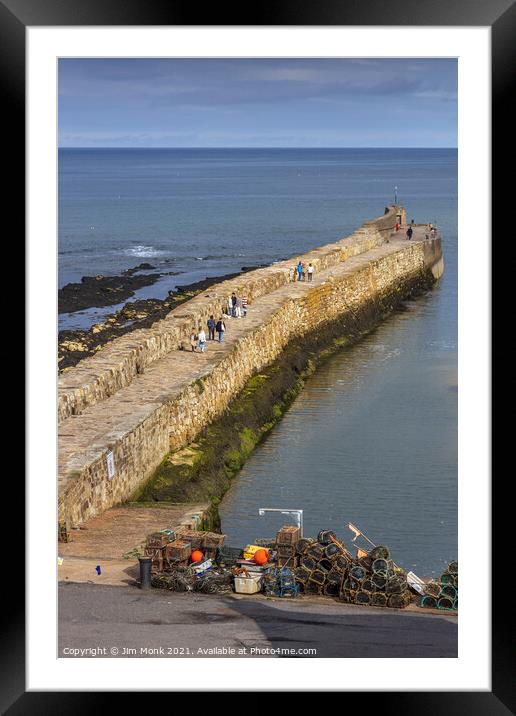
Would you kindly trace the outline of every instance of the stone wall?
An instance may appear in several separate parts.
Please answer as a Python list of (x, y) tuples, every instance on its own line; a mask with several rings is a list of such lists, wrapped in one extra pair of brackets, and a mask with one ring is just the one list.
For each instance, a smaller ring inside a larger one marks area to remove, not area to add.
[[(398, 250), (372, 260), (348, 274), (342, 272), (312, 289), (300, 298), (290, 298), (253, 332), (243, 336), (210, 372), (184, 388), (179, 395), (152, 406), (147, 405), (131, 431), (118, 436), (111, 447), (116, 465), (116, 476), (112, 481), (108, 479), (106, 458), (108, 450), (92, 446), (91, 459), (85, 468), (81, 458), (81, 470), (67, 475), (61, 486), (59, 504), (59, 519), (75, 526), (97, 513), (126, 500), (148, 480), (167, 451), (183, 447), (193, 440), (206, 425), (222, 413), (250, 376), (276, 359), (293, 338), (299, 339), (305, 332), (317, 329), (347, 312), (357, 310), (386, 296), (405, 296), (418, 282), (428, 285), (442, 274), (442, 260), (440, 239), (405, 244)], [(191, 320), (198, 320), (214, 310), (197, 301), (195, 308), (189, 304)], [(321, 266), (328, 258), (328, 251), (321, 254)], [(308, 259), (315, 263), (317, 252), (312, 252)]]
[[(166, 318), (158, 321), (149, 328), (136, 330), (112, 341), (94, 355), (81, 361), (78, 365), (63, 372), (59, 378), (58, 387), (58, 422), (62, 421), (71, 416), (80, 414), (86, 406), (98, 403), (131, 383), (135, 376), (144, 371), (147, 366), (178, 347), (183, 341), (187, 341), (192, 329), (205, 322), (210, 315), (220, 314), (227, 304), (227, 299), (234, 290), (239, 295), (247, 295), (251, 300), (272, 292), (288, 282), (288, 276), (293, 259), (266, 268), (258, 269), (212, 287), (205, 293), (170, 312)], [(350, 236), (334, 243), (316, 249), (302, 256), (302, 261), (313, 263), (316, 272), (329, 268), (382, 244), (393, 230), (398, 212), (404, 214), (404, 208), (391, 206), (386, 208), (384, 216), (368, 222)]]

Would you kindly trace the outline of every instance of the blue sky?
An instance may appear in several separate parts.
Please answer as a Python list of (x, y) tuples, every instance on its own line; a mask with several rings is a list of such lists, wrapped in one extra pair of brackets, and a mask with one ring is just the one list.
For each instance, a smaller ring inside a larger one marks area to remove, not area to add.
[(457, 147), (457, 61), (453, 59), (409, 59), (60, 59), (59, 64), (59, 145), (87, 147)]

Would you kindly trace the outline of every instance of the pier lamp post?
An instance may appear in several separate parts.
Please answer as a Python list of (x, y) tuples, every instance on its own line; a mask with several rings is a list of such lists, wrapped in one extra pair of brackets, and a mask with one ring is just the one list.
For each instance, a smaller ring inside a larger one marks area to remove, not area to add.
[(267, 513), (272, 512), (277, 512), (281, 514), (293, 516), (296, 518), (297, 525), (300, 529), (300, 536), (303, 537), (303, 510), (295, 509), (291, 509), (287, 510), (276, 508), (259, 508), (258, 512), (259, 516), (263, 516)]

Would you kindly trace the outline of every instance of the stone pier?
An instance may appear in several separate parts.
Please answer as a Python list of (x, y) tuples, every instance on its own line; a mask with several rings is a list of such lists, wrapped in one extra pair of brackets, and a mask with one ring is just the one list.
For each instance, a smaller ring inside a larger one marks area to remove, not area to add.
[[(91, 357), (62, 373), (59, 380), (58, 410), (59, 420), (59, 520), (73, 527), (117, 504), (123, 503), (144, 485), (167, 452), (188, 445), (208, 423), (220, 416), (250, 377), (278, 358), (289, 343), (347, 313), (353, 313), (395, 291), (406, 291), (418, 282), (428, 284), (440, 277), (444, 269), (440, 237), (429, 238), (426, 226), (415, 226), (411, 242), (405, 238), (406, 214), (402, 207), (390, 206), (384, 215), (363, 225), (350, 236), (290, 260), (247, 273), (217, 285), (174, 310), (150, 328), (138, 330), (112, 341)], [(223, 343), (209, 341), (204, 354), (183, 350), (192, 331), (204, 326), (211, 313), (218, 319), (226, 309), (231, 292), (248, 296), (249, 308), (247, 318), (225, 318), (227, 330)], [(313, 282), (291, 282), (291, 270), (299, 260), (314, 265)], [(399, 232), (394, 231), (398, 219), (403, 226)]]

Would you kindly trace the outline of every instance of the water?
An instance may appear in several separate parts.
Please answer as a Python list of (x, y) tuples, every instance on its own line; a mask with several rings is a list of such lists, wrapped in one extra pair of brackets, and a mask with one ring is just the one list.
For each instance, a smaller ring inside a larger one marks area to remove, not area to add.
[[(437, 574), (457, 552), (457, 154), (455, 150), (220, 150), (61, 150), (59, 156), (59, 244), (60, 286), (88, 274), (113, 274), (146, 260), (162, 271), (181, 271), (136, 294), (163, 297), (174, 285), (289, 257), (349, 234), (365, 221), (383, 213), (397, 186), (399, 200), (417, 222), (432, 221), (442, 230), (446, 269), (442, 281), (428, 294), (407, 304), (406, 310), (391, 317), (357, 346), (336, 355), (311, 378), (282, 421), (248, 461), (221, 505), (222, 526), (230, 544), (244, 544), (259, 536), (272, 536), (284, 518), (258, 517), (258, 507), (304, 508), (305, 534), (331, 527), (346, 539), (350, 534), (345, 525), (351, 520), (375, 540), (389, 544), (397, 562), (423, 575)], [(114, 307), (61, 316), (60, 326), (89, 325)]]
[[(455, 150), (299, 150), (63, 149), (59, 150), (59, 286), (81, 279), (83, 275), (113, 275), (144, 262), (153, 264), (158, 272), (179, 272), (137, 292), (133, 299), (151, 297), (164, 298), (176, 285), (239, 270), (243, 265), (256, 265), (286, 258), (345, 236), (369, 219), (383, 213), (384, 205), (393, 201), (394, 185), (398, 186), (400, 199), (422, 220), (437, 220), (426, 200), (427, 193), (440, 197), (440, 205), (453, 206), (456, 154)], [(60, 316), (60, 328), (87, 327), (120, 307), (116, 306)]]

